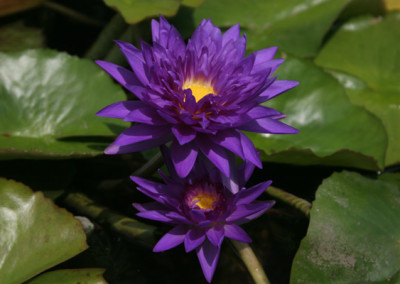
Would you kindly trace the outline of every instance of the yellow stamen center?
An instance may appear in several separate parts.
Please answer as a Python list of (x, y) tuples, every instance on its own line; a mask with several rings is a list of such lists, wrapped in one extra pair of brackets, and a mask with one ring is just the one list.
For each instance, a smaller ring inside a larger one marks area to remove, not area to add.
[(191, 89), (192, 93), (197, 103), (200, 100), (205, 96), (212, 93), (212, 94), (216, 95), (216, 93), (214, 89), (211, 85), (211, 84), (206, 82), (200, 81), (187, 81), (183, 84), (182, 89), (184, 90)]
[(199, 193), (198, 195), (194, 197), (191, 201), (192, 204), (196, 204), (198, 207), (204, 210), (208, 209), (212, 210), (215, 209), (215, 204), (217, 200), (216, 196), (211, 194), (205, 193)]

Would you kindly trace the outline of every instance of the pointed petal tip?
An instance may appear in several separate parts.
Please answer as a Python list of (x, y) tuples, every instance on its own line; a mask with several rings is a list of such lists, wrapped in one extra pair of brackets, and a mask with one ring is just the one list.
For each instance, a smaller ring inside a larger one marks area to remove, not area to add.
[(107, 147), (104, 151), (104, 154), (109, 155), (111, 155), (118, 154), (119, 148), (119, 146), (116, 146), (112, 144), (111, 145)]

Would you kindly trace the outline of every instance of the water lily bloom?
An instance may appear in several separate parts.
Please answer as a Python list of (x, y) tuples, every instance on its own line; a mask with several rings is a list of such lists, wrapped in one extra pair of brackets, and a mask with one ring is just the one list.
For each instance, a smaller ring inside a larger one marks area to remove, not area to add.
[(241, 130), (253, 132), (282, 134), (297, 133), (297, 130), (279, 121), (284, 115), (276, 110), (260, 104), (298, 85), (296, 81), (277, 80), (272, 75), (284, 59), (273, 59), (277, 47), (266, 48), (245, 56), (246, 36), (240, 36), (239, 25), (235, 25), (224, 33), (209, 20), (203, 20), (186, 44), (176, 29), (160, 15), (160, 21), (152, 20), (152, 32), (153, 46), (141, 41), (141, 50), (126, 42), (116, 42), (128, 61), (132, 71), (106, 61), (96, 61), (99, 65), (124, 87), (135, 95), (139, 100), (119, 102), (106, 107), (97, 113), (101, 116), (123, 119), (136, 124), (121, 133), (113, 143), (105, 150), (105, 154), (118, 154), (145, 150), (171, 141), (172, 160), (179, 176), (185, 178), (192, 168), (200, 151), (221, 170), (228, 178), (231, 173), (229, 158), (235, 154), (259, 167), (263, 166), (252, 142)]
[[(149, 181), (139, 177), (130, 177), (138, 185), (137, 189), (156, 201), (143, 204), (134, 204), (135, 208), (140, 211), (137, 216), (170, 224), (174, 227), (160, 239), (153, 249), (154, 253), (170, 249), (183, 243), (187, 253), (195, 249), (207, 282), (211, 282), (218, 260), (222, 242), (225, 237), (244, 242), (251, 242), (251, 238), (239, 225), (259, 216), (274, 205), (274, 201), (255, 201), (266, 189), (272, 181), (263, 182), (247, 189), (243, 187), (239, 189), (232, 186), (228, 179), (212, 165), (199, 159), (195, 163), (193, 170), (185, 179), (179, 178), (168, 156), (166, 163), (172, 177), (168, 177), (160, 171), (165, 184)], [(242, 167), (233, 172), (232, 176), (236, 178), (241, 186), (245, 184), (251, 175), (255, 165), (244, 163)]]

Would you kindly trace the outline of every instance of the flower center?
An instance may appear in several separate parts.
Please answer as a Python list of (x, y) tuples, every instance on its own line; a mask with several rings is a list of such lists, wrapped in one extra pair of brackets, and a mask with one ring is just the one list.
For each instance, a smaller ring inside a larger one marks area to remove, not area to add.
[(183, 91), (184, 90), (190, 89), (192, 91), (192, 95), (195, 97), (196, 103), (200, 100), (205, 96), (209, 94), (213, 94), (217, 95), (214, 89), (211, 85), (211, 84), (206, 82), (200, 81), (185, 81), (182, 87)]
[(217, 196), (218, 195), (205, 192), (199, 192), (197, 195), (192, 198), (191, 203), (193, 206), (194, 204), (197, 205), (200, 209), (207, 210), (214, 210), (216, 206), (217, 198)]

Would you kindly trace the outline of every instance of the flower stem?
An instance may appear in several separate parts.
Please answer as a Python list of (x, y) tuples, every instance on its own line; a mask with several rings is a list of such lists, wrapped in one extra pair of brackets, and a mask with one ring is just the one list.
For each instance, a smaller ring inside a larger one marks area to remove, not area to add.
[(108, 51), (114, 46), (113, 39), (118, 38), (123, 32), (126, 29), (127, 25), (121, 15), (117, 13), (109, 22), (106, 26), (100, 33), (95, 41), (90, 48), (86, 53), (84, 57), (94, 60), (95, 59), (100, 59), (105, 57)]
[(262, 266), (253, 251), (249, 244), (236, 241), (231, 239), (231, 241), (233, 245), (239, 254), (241, 258), (246, 266), (253, 279), (256, 284), (268, 284), (270, 283), (264, 271)]
[(297, 209), (303, 213), (307, 218), (310, 215), (311, 203), (290, 193), (286, 192), (281, 189), (275, 187), (269, 186), (266, 190), (267, 193), (273, 197)]
[(100, 224), (110, 228), (131, 240), (147, 247), (152, 247), (156, 241), (154, 235), (156, 228), (153, 226), (142, 223), (134, 219), (127, 217), (95, 203), (92, 199), (81, 193), (76, 192), (74, 193), (69, 193), (61, 200), (67, 207), (72, 209), (79, 214), (81, 214)]
[(163, 158), (161, 152), (159, 152), (155, 155), (143, 165), (143, 166), (136, 170), (132, 173), (132, 176), (147, 177), (152, 175), (156, 170), (162, 166), (163, 162)]

